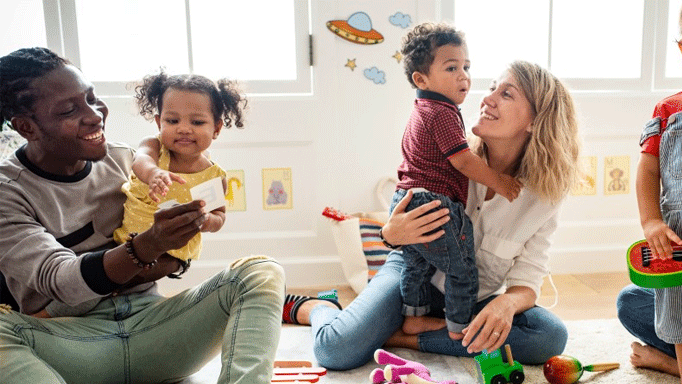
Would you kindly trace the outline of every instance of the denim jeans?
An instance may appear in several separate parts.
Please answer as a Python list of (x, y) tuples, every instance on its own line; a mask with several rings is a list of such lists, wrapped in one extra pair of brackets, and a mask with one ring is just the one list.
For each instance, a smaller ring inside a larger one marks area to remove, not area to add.
[[(415, 192), (405, 211), (410, 211), (422, 205), (435, 200), (441, 200), (441, 208), (449, 208), (450, 220), (440, 228), (446, 231), (444, 235), (430, 243), (407, 245), (402, 247), (405, 264), (401, 278), (401, 293), (403, 300), (402, 315), (413, 316), (422, 316), (429, 312), (432, 299), (430, 293), (431, 279), (436, 270), (441, 270), (445, 275), (445, 315), (448, 331), (459, 334), (471, 321), (478, 291), (478, 274), (475, 262), (472, 222), (465, 213), (463, 204), (440, 194), (425, 191)], [(406, 194), (406, 190), (398, 189), (393, 196), (391, 211)]]
[[(347, 370), (359, 367), (371, 360), (376, 349), (381, 348), (391, 335), (401, 328), (403, 321), (401, 312), (400, 277), (404, 265), (401, 251), (392, 251), (386, 262), (368, 284), (366, 288), (345, 308), (341, 310), (320, 305), (315, 307), (310, 313), (310, 317), (314, 339), (314, 353), (319, 364), (329, 369), (340, 370)], [(534, 307), (514, 316), (511, 331), (505, 342), (510, 344), (514, 353), (514, 358), (523, 364), (542, 364), (551, 357), (562, 353), (567, 342), (567, 332), (565, 326), (560, 319), (550, 312), (540, 307)], [(455, 356), (470, 357), (477, 355), (468, 353), (459, 340), (449, 339), (447, 328), (418, 335), (419, 347), (421, 351)], [(443, 296), (435, 287), (431, 287), (434, 302), (431, 313), (434, 317), (438, 315), (443, 316)], [(477, 314), (492, 297), (476, 304), (474, 310)]]
[(667, 343), (659, 338), (656, 333), (655, 326), (655, 290), (646, 288), (639, 287), (635, 285), (630, 285), (622, 289), (617, 299), (617, 305), (618, 317), (622, 325), (633, 335), (645, 343), (658, 349), (672, 357), (676, 356), (674, 344)]
[(218, 383), (270, 383), (275, 355), (279, 339), (284, 289), (283, 271), (280, 265), (266, 257), (254, 256), (236, 261), (228, 268), (196, 287), (171, 297), (124, 295), (103, 299), (95, 308), (83, 316), (48, 319), (39, 319), (14, 312), (0, 315), (0, 382), (4, 384), (109, 383), (164, 383), (175, 382), (196, 372), (222, 348), (222, 367)]

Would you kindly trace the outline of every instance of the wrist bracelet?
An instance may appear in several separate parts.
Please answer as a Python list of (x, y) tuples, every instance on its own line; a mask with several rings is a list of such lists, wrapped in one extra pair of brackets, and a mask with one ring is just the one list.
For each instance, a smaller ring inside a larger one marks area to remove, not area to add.
[(379, 235), (382, 241), (385, 246), (391, 249), (396, 249), (400, 247), (389, 243), (390, 242), (387, 242), (383, 235), (382, 230), (383, 232), (383, 226), (379, 231)]
[(133, 239), (139, 234), (135, 232), (129, 234), (125, 244), (126, 251), (128, 255), (135, 265), (136, 265), (140, 268), (147, 270), (155, 266), (157, 261), (153, 260), (152, 262), (146, 263), (139, 259), (136, 254), (133, 244)]

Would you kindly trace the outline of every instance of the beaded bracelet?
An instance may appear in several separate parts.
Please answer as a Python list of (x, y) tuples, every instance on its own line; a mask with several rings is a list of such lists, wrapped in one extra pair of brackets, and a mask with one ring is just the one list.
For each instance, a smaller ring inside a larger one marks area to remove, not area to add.
[(128, 237), (126, 241), (125, 246), (127, 252), (130, 258), (138, 267), (146, 270), (150, 269), (156, 265), (157, 261), (153, 260), (152, 262), (146, 263), (139, 259), (136, 254), (133, 245), (132, 240), (133, 242), (134, 237), (138, 235), (138, 233), (134, 232), (133, 233), (129, 233)]

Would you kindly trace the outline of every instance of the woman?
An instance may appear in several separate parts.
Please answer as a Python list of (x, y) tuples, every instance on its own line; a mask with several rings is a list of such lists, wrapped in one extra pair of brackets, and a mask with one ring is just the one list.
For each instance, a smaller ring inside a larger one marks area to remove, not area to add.
[[(561, 320), (545, 309), (535, 306), (543, 278), (547, 274), (549, 238), (556, 228), (560, 203), (576, 177), (579, 146), (576, 118), (572, 98), (561, 82), (545, 69), (533, 64), (516, 61), (495, 81), (481, 103), (479, 121), (471, 128), (476, 137), (471, 144), (472, 151), (485, 158), (493, 169), (520, 179), (525, 187), (513, 203), (480, 185), (470, 181), (466, 211), (473, 223), (477, 265), (479, 276), (479, 290), (474, 319), (465, 330), (463, 340), (453, 340), (448, 335), (441, 307), (433, 310), (432, 315), (437, 316), (425, 332), (411, 335), (403, 334), (399, 283), (403, 261), (400, 251), (392, 252), (384, 266), (350, 305), (342, 310), (325, 300), (303, 300), (293, 315), (296, 322), (312, 325), (316, 358), (320, 364), (331, 369), (346, 370), (362, 365), (372, 358), (374, 351), (381, 347), (406, 347), (428, 352), (462, 356), (475, 356), (484, 349), (494, 350), (506, 343), (511, 345), (515, 357), (523, 364), (539, 364), (563, 351), (568, 334)], [(408, 213), (403, 212), (413, 194), (409, 194), (397, 205), (383, 231), (384, 240), (394, 245), (428, 242), (442, 235), (442, 231), (429, 234), (448, 220), (443, 209), (426, 214), (437, 207), (438, 202), (431, 202)], [(442, 272), (434, 275), (434, 297), (442, 292)]]

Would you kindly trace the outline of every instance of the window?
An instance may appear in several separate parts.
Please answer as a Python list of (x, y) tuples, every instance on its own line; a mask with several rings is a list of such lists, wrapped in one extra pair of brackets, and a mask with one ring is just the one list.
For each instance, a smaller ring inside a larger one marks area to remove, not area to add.
[[(596, 90), (642, 90), (652, 88), (653, 64), (656, 60), (652, 46), (657, 18), (668, 17), (667, 7), (663, 10), (656, 2), (641, 0), (477, 0), (452, 0), (443, 2), (442, 13), (444, 20), (454, 21), (454, 25), (465, 32), (469, 48), (475, 88), (482, 89), (512, 61), (518, 59), (534, 62), (548, 68), (557, 76), (565, 80), (573, 89)], [(682, 59), (679, 66), (682, 76)], [(670, 0), (682, 4), (682, 0)]]
[(46, 36), (45, 21), (43, 9), (42, 0), (3, 0), (3, 4), (0, 7), (0, 35), (4, 37), (0, 41), (0, 55), (4, 55), (17, 49), (25, 47), (36, 46), (45, 46), (47, 43)]
[(669, 0), (667, 4), (658, 4), (662, 10), (667, 12), (665, 19), (666, 23), (662, 23), (658, 27), (657, 33), (661, 36), (656, 43), (657, 52), (662, 52), (658, 55), (665, 58), (665, 62), (658, 64), (656, 74), (656, 86), (662, 88), (672, 88), (677, 89), (682, 88), (682, 55), (675, 41), (682, 38), (679, 28), (679, 22), (680, 10), (682, 7), (682, 0)]
[[(170, 73), (198, 73), (214, 79), (225, 77), (240, 80), (247, 93), (311, 93), (311, 70), (309, 62), (309, 39), (308, 0), (271, 1), (263, 0), (241, 1), (181, 0), (12, 0), (11, 4), (31, 3), (32, 8), (14, 17), (15, 22), (21, 24), (21, 20), (33, 20), (35, 14), (45, 15), (45, 19), (34, 23), (42, 24), (42, 30), (31, 26), (43, 37), (30, 42), (23, 39), (22, 32), (9, 30), (10, 41), (18, 47), (28, 45), (45, 45), (68, 58), (78, 66), (97, 87), (99, 94), (109, 96), (129, 95), (128, 84), (163, 67)], [(5, 15), (6, 3), (0, 6), (0, 15)], [(3, 48), (3, 54), (12, 50)]]

